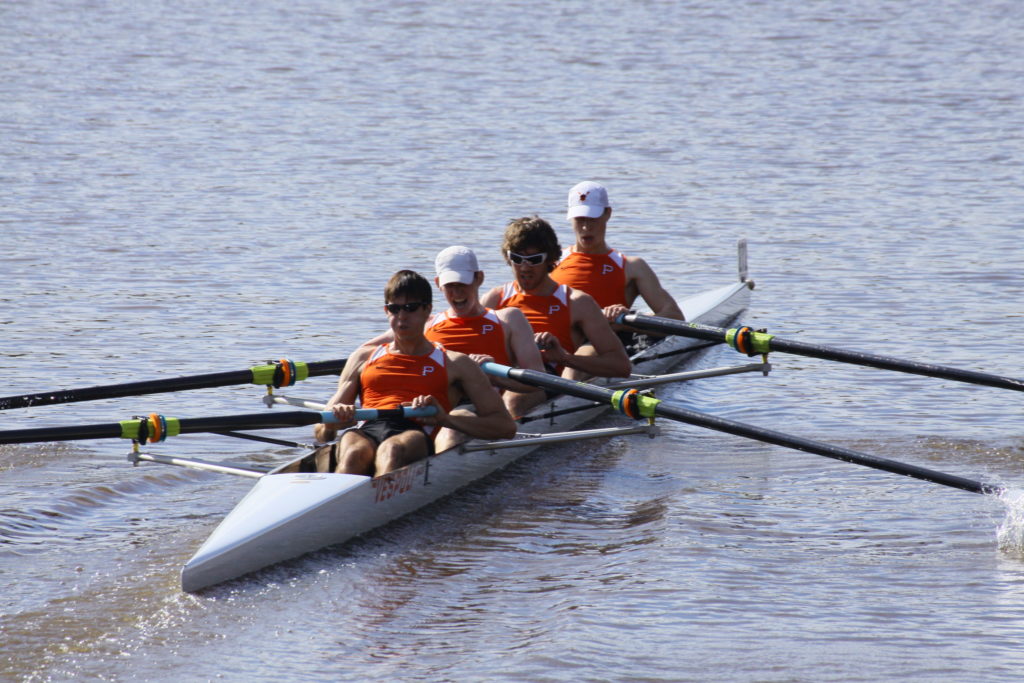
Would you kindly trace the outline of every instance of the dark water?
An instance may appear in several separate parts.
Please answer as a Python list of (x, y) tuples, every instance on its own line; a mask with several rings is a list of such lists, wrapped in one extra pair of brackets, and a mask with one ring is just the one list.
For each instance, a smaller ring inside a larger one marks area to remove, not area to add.
[[(610, 243), (647, 258), (677, 297), (734, 279), (734, 240), (748, 237), (757, 289), (746, 322), (786, 337), (1020, 377), (1024, 316), (1020, 237), (1024, 212), (1024, 9), (1016, 2), (904, 2), (366, 3), (142, 3), (126, 6), (70, 1), (7, 2), (0, 9), (0, 228), (3, 232), (0, 346), (5, 395), (249, 367), (282, 356), (305, 361), (339, 358), (380, 329), (381, 286), (396, 268), (430, 271), (435, 251), (458, 241), (476, 248), (492, 285), (508, 278), (497, 249), (506, 219), (539, 212), (571, 239), (562, 214), (566, 189), (585, 177), (606, 182), (615, 208)], [(94, 441), (0, 447), (0, 677), (12, 680), (741, 680), (745, 681), (1016, 680), (1024, 663), (1024, 561), (1019, 502), (1024, 446), (1019, 394), (775, 354), (772, 375), (718, 378), (661, 392), (691, 407), (1014, 489), (1006, 502), (681, 425), (666, 424), (661, 437), (552, 449), (379, 533), (195, 597), (179, 593), (177, 572), (250, 482), (178, 469), (127, 465), (125, 443)], [(114, 421), (153, 411), (185, 417), (259, 411), (260, 388), (233, 387), (4, 412), (0, 429)], [(160, 447), (167, 454), (276, 463), (292, 449), (190, 435)], [(294, 392), (323, 400), (333, 387), (322, 377)], [(701, 361), (710, 367), (744, 360), (721, 348)]]

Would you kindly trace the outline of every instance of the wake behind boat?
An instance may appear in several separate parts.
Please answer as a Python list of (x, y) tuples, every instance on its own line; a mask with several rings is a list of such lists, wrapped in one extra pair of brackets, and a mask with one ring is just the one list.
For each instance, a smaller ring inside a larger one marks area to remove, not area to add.
[[(580, 431), (574, 429), (608, 411), (609, 404), (562, 395), (538, 407), (520, 421), (521, 429), (514, 440), (486, 443), (473, 440), (379, 477), (311, 472), (310, 455), (296, 459), (259, 478), (252, 490), (241, 500), (181, 570), (182, 590), (192, 593), (322, 548), (339, 544), (421, 508), (501, 468), (548, 443), (653, 431), (653, 425)], [(659, 374), (692, 363), (698, 351), (709, 344), (671, 335), (632, 355), (634, 370), (646, 374), (626, 380), (598, 380), (600, 386), (646, 386), (684, 378)], [(681, 304), (687, 320), (707, 325), (727, 325), (746, 308), (753, 283), (746, 279), (746, 242), (740, 241), (740, 280), (685, 299)], [(750, 364), (738, 371), (762, 370), (762, 364)]]

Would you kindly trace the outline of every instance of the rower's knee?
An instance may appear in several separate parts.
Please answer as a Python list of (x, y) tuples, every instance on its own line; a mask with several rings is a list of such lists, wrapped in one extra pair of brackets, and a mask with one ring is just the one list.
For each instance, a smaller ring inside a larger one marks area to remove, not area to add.
[(447, 428), (443, 428), (439, 430), (434, 442), (436, 451), (439, 453), (449, 449), (466, 440), (466, 436), (460, 432)]
[[(468, 439), (466, 435), (450, 428), (444, 427), (439, 429), (434, 439), (435, 452), (442, 452)], [(457, 407), (449, 412), (449, 415), (454, 416), (472, 417), (476, 416), (476, 412), (464, 407)]]
[(372, 466), (374, 462), (374, 445), (369, 439), (355, 432), (347, 432), (336, 446), (337, 463), (335, 469), (335, 473), (342, 473), (366, 475), (372, 475)]
[(410, 430), (387, 439), (378, 447), (375, 460), (375, 475), (379, 476), (424, 458), (428, 455), (427, 434), (414, 430)]
[(524, 416), (533, 408), (543, 403), (547, 400), (546, 393), (542, 390), (530, 392), (518, 392), (506, 391), (503, 396), (506, 407), (508, 411), (515, 419)]

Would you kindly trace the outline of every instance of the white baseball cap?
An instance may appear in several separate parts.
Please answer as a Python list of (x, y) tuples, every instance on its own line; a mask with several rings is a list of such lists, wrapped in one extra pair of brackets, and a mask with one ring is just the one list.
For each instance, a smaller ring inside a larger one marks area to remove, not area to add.
[(456, 282), (464, 284), (472, 284), (476, 272), (480, 270), (475, 253), (469, 248), (462, 246), (451, 246), (438, 253), (435, 259), (435, 269), (439, 286)]
[(606, 188), (598, 183), (591, 181), (583, 181), (574, 186), (569, 192), (567, 204), (568, 209), (566, 218), (570, 220), (575, 217), (581, 217), (598, 218), (603, 214), (606, 208), (610, 206)]

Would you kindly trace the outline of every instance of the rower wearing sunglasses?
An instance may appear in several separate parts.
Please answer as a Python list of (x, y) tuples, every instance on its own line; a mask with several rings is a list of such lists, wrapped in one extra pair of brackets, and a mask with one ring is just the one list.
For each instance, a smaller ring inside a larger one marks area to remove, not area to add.
[(490, 290), (482, 300), (483, 305), (496, 308), (515, 307), (521, 309), (533, 328), (536, 342), (549, 369), (566, 377), (580, 379), (590, 376), (621, 377), (630, 375), (631, 366), (628, 357), (594, 299), (583, 291), (557, 283), (550, 276), (561, 252), (555, 233), (546, 221), (536, 216), (512, 220), (506, 228), (502, 250), (505, 259), (513, 269), (514, 281)]
[[(317, 424), (313, 431), (320, 442), (332, 441), (339, 429), (353, 425), (357, 398), (363, 408), (435, 407), (435, 417), (413, 420), (401, 416), (363, 421), (355, 428), (346, 430), (332, 449), (324, 449), (317, 463), (317, 470), (378, 476), (435, 453), (434, 440), (442, 427), (477, 438), (504, 439), (515, 436), (516, 425), (486, 375), (470, 357), (429, 341), (424, 335), (424, 325), (431, 313), (432, 288), (427, 280), (413, 271), (403, 270), (392, 276), (385, 289), (385, 309), (394, 338), (389, 343), (363, 345), (350, 355), (340, 376), (337, 391), (326, 404), (338, 420), (337, 424)], [(468, 398), (474, 409), (455, 408), (463, 398)]]
[[(438, 253), (435, 259), (435, 283), (449, 305), (447, 309), (428, 317), (424, 331), (427, 339), (442, 345), (447, 349), (467, 354), (479, 364), (489, 361), (544, 372), (544, 364), (529, 322), (520, 309), (510, 307), (498, 310), (484, 307), (480, 302), (480, 288), (485, 278), (474, 251), (464, 246), (451, 246)], [(538, 403), (537, 397), (543, 398), (543, 389), (511, 380), (489, 377), (491, 383), (503, 392), (502, 397), (511, 415), (521, 415)], [(389, 330), (367, 343), (376, 345), (393, 341), (393, 333)], [(444, 443), (439, 439), (439, 446), (448, 445), (446, 437)]]
[[(676, 301), (662, 286), (653, 269), (641, 257), (627, 256), (610, 248), (606, 242), (607, 224), (612, 213), (606, 188), (594, 181), (583, 181), (569, 191), (567, 203), (567, 217), (573, 228), (575, 244), (562, 253), (560, 262), (551, 275), (556, 282), (580, 289), (593, 296), (609, 321), (613, 323), (617, 316), (630, 310), (638, 297), (642, 298), (654, 315), (681, 320), (685, 318)], [(627, 332), (619, 336), (627, 345), (633, 342), (631, 333)], [(616, 325), (617, 330), (626, 329)]]

